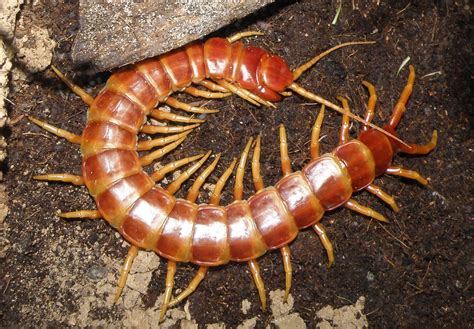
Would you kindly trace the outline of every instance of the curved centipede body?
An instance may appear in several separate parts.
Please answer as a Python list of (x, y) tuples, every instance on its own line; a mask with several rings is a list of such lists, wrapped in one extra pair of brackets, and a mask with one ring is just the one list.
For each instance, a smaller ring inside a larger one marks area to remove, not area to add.
[[(292, 72), (281, 57), (270, 54), (261, 48), (244, 46), (238, 39), (259, 33), (247, 32), (228, 38), (212, 38), (203, 43), (194, 43), (160, 56), (137, 63), (113, 74), (97, 97), (91, 97), (56, 70), (57, 74), (90, 106), (85, 127), (80, 137), (33, 118), (33, 122), (59, 136), (81, 145), (82, 161), (82, 175), (56, 174), (37, 176), (40, 180), (64, 181), (86, 186), (97, 204), (97, 210), (63, 213), (61, 217), (80, 217), (103, 218), (132, 244), (121, 273), (116, 299), (120, 296), (133, 260), (139, 249), (152, 250), (168, 260), (165, 295), (161, 312), (162, 318), (168, 306), (176, 304), (194, 291), (210, 266), (224, 265), (230, 261), (248, 262), (264, 309), (266, 302), (264, 287), (256, 259), (272, 249), (281, 249), (286, 275), (286, 298), (291, 286), (291, 265), (288, 244), (294, 240), (301, 229), (313, 227), (326, 249), (330, 265), (334, 259), (331, 242), (320, 222), (325, 212), (342, 206), (385, 222), (384, 216), (350, 199), (353, 193), (364, 189), (378, 196), (397, 211), (398, 207), (392, 197), (373, 184), (375, 178), (385, 173), (414, 179), (423, 184), (428, 184), (418, 173), (391, 166), (395, 153), (426, 154), (436, 146), (436, 130), (428, 145), (405, 144), (398, 139), (395, 129), (403, 113), (413, 85), (415, 74), (411, 66), (408, 81), (388, 123), (382, 129), (372, 124), (376, 98), (374, 86), (364, 81), (370, 96), (365, 119), (351, 115), (347, 100), (341, 97), (342, 108), (296, 85), (294, 81), (322, 57), (343, 46), (364, 43), (360, 42), (339, 45), (313, 58)], [(260, 137), (256, 138), (252, 161), (252, 174), (256, 193), (247, 200), (242, 200), (242, 183), (245, 165), (253, 141), (248, 142), (238, 165), (233, 203), (223, 206), (219, 205), (220, 192), (236, 163), (235, 159), (217, 184), (209, 204), (196, 204), (197, 190), (215, 167), (220, 156), (201, 173), (185, 199), (173, 197), (182, 182), (197, 170), (208, 158), (209, 153), (179, 160), (148, 176), (143, 168), (179, 145), (193, 129), (203, 121), (156, 110), (158, 103), (164, 103), (181, 110), (197, 113), (211, 113), (215, 111), (185, 104), (170, 96), (177, 91), (184, 91), (196, 96), (217, 98), (235, 94), (256, 105), (271, 106), (285, 96), (288, 89), (324, 105), (313, 128), (311, 140), (311, 161), (299, 171), (292, 172), (288, 156), (285, 128), (280, 126), (280, 143), (283, 178), (272, 187), (265, 187), (259, 171)], [(320, 155), (318, 140), (325, 106), (343, 113), (340, 143), (331, 153)], [(191, 262), (200, 266), (198, 274), (185, 291), (171, 301), (176, 262)], [(154, 185), (168, 172), (194, 161), (198, 161), (165, 189)], [(192, 124), (183, 126), (155, 126), (146, 124), (147, 116)], [(364, 122), (363, 129), (356, 139), (349, 139), (349, 118)], [(138, 132), (151, 134), (160, 133), (177, 133), (167, 137), (146, 141), (138, 141)], [(139, 158), (138, 151), (152, 149), (157, 146), (164, 146)], [(206, 91), (192, 87), (193, 83), (212, 89)]]

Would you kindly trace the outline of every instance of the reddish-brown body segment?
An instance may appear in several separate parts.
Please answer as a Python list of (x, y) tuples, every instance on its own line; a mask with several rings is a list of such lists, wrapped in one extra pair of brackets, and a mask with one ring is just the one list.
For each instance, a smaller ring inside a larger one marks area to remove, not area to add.
[(158, 102), (165, 101), (173, 91), (180, 90), (205, 78), (227, 79), (269, 101), (280, 100), (279, 93), (287, 88), (293, 81), (292, 73), (283, 59), (256, 47), (246, 47), (239, 42), (231, 44), (225, 39), (211, 38), (203, 44), (192, 44), (156, 58), (147, 60), (113, 74), (90, 108), (81, 146), (83, 157), (83, 179), (104, 218), (135, 246), (154, 251), (169, 260), (212, 266), (223, 264), (231, 260), (244, 261), (255, 259), (269, 250), (287, 245), (297, 236), (298, 230), (316, 224), (326, 211), (340, 206), (349, 200), (353, 192), (365, 187), (388, 168), (395, 151), (387, 137), (371, 129), (362, 132), (358, 141), (354, 140), (339, 146), (332, 154), (327, 154), (313, 160), (299, 172), (292, 173), (280, 180), (275, 186), (260, 191), (247, 201), (237, 201), (225, 207), (197, 204), (181, 199), (176, 199), (163, 189), (154, 187), (155, 183), (143, 170), (136, 149), (138, 132), (144, 123), (146, 117)]

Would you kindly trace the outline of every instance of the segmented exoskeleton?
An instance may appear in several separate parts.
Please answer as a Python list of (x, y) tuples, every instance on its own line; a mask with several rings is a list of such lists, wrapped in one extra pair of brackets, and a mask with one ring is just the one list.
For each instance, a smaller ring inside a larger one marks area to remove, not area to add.
[[(64, 181), (87, 186), (99, 209), (62, 213), (61, 217), (104, 218), (132, 245), (122, 270), (116, 295), (117, 301), (124, 286), (132, 263), (139, 249), (151, 250), (168, 259), (165, 294), (161, 314), (162, 319), (168, 306), (176, 304), (194, 291), (210, 266), (222, 265), (230, 261), (248, 262), (264, 309), (266, 304), (265, 290), (256, 259), (269, 250), (280, 249), (286, 274), (286, 299), (290, 289), (292, 272), (288, 244), (295, 239), (300, 229), (313, 227), (326, 249), (330, 265), (334, 259), (331, 243), (320, 221), (326, 211), (343, 206), (379, 220), (386, 220), (382, 215), (355, 202), (351, 197), (354, 192), (365, 189), (381, 198), (397, 212), (398, 208), (392, 197), (373, 184), (374, 178), (384, 173), (415, 179), (424, 185), (428, 182), (415, 172), (391, 166), (394, 153), (426, 154), (436, 146), (436, 131), (428, 145), (405, 144), (396, 137), (395, 130), (411, 92), (415, 74), (412, 66), (406, 86), (388, 124), (382, 129), (371, 124), (375, 105), (375, 89), (370, 83), (364, 82), (370, 94), (367, 113), (363, 120), (351, 114), (346, 100), (341, 98), (342, 108), (294, 84), (295, 79), (325, 55), (340, 47), (367, 42), (346, 43), (332, 48), (292, 72), (283, 59), (256, 47), (246, 47), (237, 39), (260, 33), (248, 32), (228, 38), (212, 38), (203, 43), (193, 43), (177, 50), (133, 65), (112, 74), (103, 90), (94, 99), (55, 69), (56, 73), (90, 106), (86, 125), (80, 137), (31, 117), (32, 121), (49, 131), (74, 143), (81, 144), (82, 162), (82, 176), (67, 174), (51, 174), (34, 177), (40, 180)], [(220, 193), (236, 164), (235, 159), (217, 183), (209, 204), (195, 204), (198, 190), (217, 164), (220, 154), (197, 178), (186, 199), (180, 199), (173, 196), (185, 180), (202, 166), (210, 154), (193, 156), (173, 162), (149, 176), (142, 168), (179, 145), (202, 120), (194, 119), (154, 109), (160, 103), (165, 103), (175, 108), (195, 113), (210, 113), (216, 111), (185, 104), (170, 96), (173, 92), (182, 90), (196, 96), (219, 98), (235, 94), (254, 104), (271, 106), (285, 95), (288, 88), (323, 105), (313, 129), (311, 140), (311, 162), (300, 171), (292, 172), (288, 155), (285, 128), (280, 126), (280, 143), (283, 178), (273, 187), (264, 187), (259, 167), (261, 138), (256, 138), (252, 161), (252, 172), (256, 193), (247, 200), (242, 200), (244, 169), (253, 140), (248, 141), (237, 167), (234, 202), (225, 206), (219, 206)], [(333, 152), (320, 156), (318, 139), (325, 105), (344, 114), (340, 137), (340, 144)], [(185, 291), (171, 301), (176, 262), (191, 262), (200, 266), (198, 273)], [(165, 174), (194, 161), (198, 161), (165, 189), (154, 186)], [(144, 124), (148, 115), (156, 118), (193, 124), (185, 126), (156, 126)], [(357, 139), (350, 140), (348, 135), (349, 117), (366, 124)], [(178, 133), (171, 136), (138, 142), (138, 132), (151, 134), (162, 133)], [(136, 151), (167, 145), (140, 158)], [(207, 91), (191, 87), (192, 83), (212, 89)]]

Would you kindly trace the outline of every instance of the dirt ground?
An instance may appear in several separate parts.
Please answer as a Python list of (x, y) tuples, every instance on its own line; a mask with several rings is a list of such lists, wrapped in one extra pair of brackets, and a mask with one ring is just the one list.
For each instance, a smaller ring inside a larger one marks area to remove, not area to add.
[[(322, 220), (335, 247), (336, 263), (328, 270), (325, 252), (313, 231), (304, 230), (290, 246), (294, 273), (292, 291), (293, 309), (282, 312), (313, 328), (321, 321), (319, 310), (328, 304), (335, 308), (355, 304), (362, 296), (365, 303), (361, 312), (372, 328), (403, 327), (465, 328), (473, 326), (473, 176), (472, 37), (472, 10), (467, 1), (355, 1), (345, 1), (336, 24), (331, 25), (338, 6), (331, 1), (278, 2), (244, 21), (218, 32), (222, 36), (245, 30), (260, 30), (265, 36), (247, 40), (287, 59), (290, 67), (295, 68), (313, 55), (341, 42), (357, 40), (375, 40), (375, 45), (346, 48), (324, 59), (298, 80), (299, 84), (332, 100), (339, 94), (348, 97), (354, 112), (362, 116), (368, 96), (360, 81), (367, 80), (376, 86), (378, 98), (375, 122), (381, 124), (387, 119), (407, 78), (407, 67), (396, 73), (407, 56), (418, 71), (414, 90), (398, 132), (405, 141), (423, 143), (428, 141), (434, 128), (439, 131), (438, 147), (428, 156), (396, 156), (393, 163), (419, 172), (430, 181), (428, 186), (390, 176), (376, 178), (376, 184), (395, 197), (402, 210), (395, 214), (379, 200), (364, 191), (353, 197), (362, 204), (369, 205), (389, 218), (390, 224), (380, 224), (345, 209), (328, 212)], [(84, 188), (55, 183), (41, 183), (31, 179), (35, 174), (57, 172), (81, 173), (79, 148), (36, 128), (21, 115), (33, 115), (79, 134), (85, 122), (87, 107), (48, 70), (35, 76), (26, 86), (15, 83), (10, 98), (16, 106), (10, 106), (9, 157), (5, 165), (10, 211), (6, 221), (10, 245), (1, 267), (1, 327), (130, 326), (156, 326), (159, 303), (164, 287), (165, 261), (149, 253), (141, 253), (120, 303), (112, 307), (111, 299), (120, 268), (128, 245), (103, 221), (64, 221), (54, 215), (57, 210), (93, 209), (93, 201)], [(309, 133), (320, 107), (294, 95), (279, 103), (277, 109), (257, 108), (236, 97), (211, 102), (206, 106), (220, 109), (221, 113), (204, 116), (206, 122), (193, 132), (181, 147), (163, 159), (162, 163), (211, 149), (222, 154), (223, 160), (209, 181), (214, 182), (231, 160), (240, 153), (247, 138), (263, 133), (262, 171), (267, 185), (275, 184), (279, 178), (278, 124), (286, 125), (293, 170), (300, 169), (309, 159)], [(279, 326), (275, 309), (262, 312), (247, 266), (234, 263), (213, 269), (189, 300), (170, 313), (166, 323), (173, 325), (221, 323), (233, 328), (243, 323), (251, 327)], [(25, 5), (21, 14), (36, 26), (45, 27), (57, 43), (53, 63), (93, 94), (100, 89), (109, 74), (88, 75), (73, 66), (68, 55), (77, 30), (77, 3), (47, 1), (47, 4)], [(270, 252), (259, 260), (267, 292), (284, 289), (284, 274), (280, 253)], [(329, 111), (324, 119), (322, 151), (330, 151), (337, 143), (340, 116)], [(179, 264), (176, 279), (176, 288), (184, 288), (197, 270), (193, 265)], [(247, 198), (254, 192), (247, 174), (245, 194)], [(230, 202), (231, 190), (228, 186), (224, 202)], [(351, 131), (355, 137), (360, 125), (354, 124)], [(206, 202), (204, 190), (200, 202)]]

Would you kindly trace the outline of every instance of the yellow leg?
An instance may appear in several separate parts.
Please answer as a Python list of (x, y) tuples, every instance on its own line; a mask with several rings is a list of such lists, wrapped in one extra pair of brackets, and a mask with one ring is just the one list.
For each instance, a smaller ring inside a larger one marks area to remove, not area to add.
[[(367, 122), (371, 122), (374, 116), (375, 112), (375, 106), (377, 99), (375, 88), (373, 85), (366, 81), (363, 81), (362, 84), (368, 89), (369, 93), (369, 99), (364, 120)], [(367, 131), (368, 127), (364, 125), (362, 129)]]
[(33, 178), (36, 180), (45, 181), (54, 181), (71, 183), (79, 186), (84, 185), (84, 182), (82, 176), (79, 176), (66, 173), (62, 173), (58, 174), (50, 174), (34, 176)]
[(317, 63), (318, 61), (327, 55), (336, 50), (347, 46), (358, 45), (363, 45), (372, 44), (376, 42), (370, 41), (358, 41), (356, 42), (349, 42), (338, 45), (333, 47), (314, 57), (310, 60), (293, 71), (293, 76), (294, 80), (298, 79), (300, 75)]
[(256, 140), (256, 143), (252, 159), (252, 174), (254, 186), (256, 191), (260, 191), (264, 188), (264, 184), (262, 176), (260, 170), (260, 164), (261, 142), (261, 135), (259, 134)]
[(235, 94), (249, 102), (257, 106), (261, 106), (259, 105), (262, 104), (266, 106), (276, 108), (276, 106), (272, 103), (263, 99), (247, 90), (232, 84), (226, 81), (221, 79), (222, 80), (216, 80), (216, 82), (230, 91)]
[(168, 97), (165, 103), (170, 106), (176, 109), (179, 109), (187, 112), (196, 113), (216, 113), (220, 111), (218, 110), (209, 109), (202, 107), (197, 107), (181, 102), (175, 98), (173, 97)]
[(312, 100), (328, 107), (339, 113), (348, 115), (352, 119), (356, 121), (360, 122), (382, 133), (400, 143), (404, 145), (408, 145), (403, 141), (394, 135), (375, 125), (369, 122), (367, 122), (363, 119), (351, 113), (346, 111), (339, 106), (303, 88), (295, 83), (292, 83), (288, 88), (294, 91), (298, 94), (308, 99)]
[(164, 166), (152, 174), (151, 177), (155, 182), (157, 182), (161, 180), (165, 177), (165, 175), (171, 172), (176, 170), (176, 169), (201, 158), (206, 155), (204, 154), (200, 154), (198, 155), (181, 159), (170, 163)]
[(245, 31), (247, 32), (243, 32), (237, 33), (227, 38), (227, 40), (231, 43), (232, 43), (243, 38), (251, 36), (259, 36), (264, 35), (264, 33), (256, 31)]
[(51, 65), (51, 67), (55, 73), (70, 89), (84, 101), (87, 105), (91, 106), (94, 100), (94, 98), (85, 91), (85, 90), (81, 88), (69, 79), (53, 65)]
[(232, 162), (226, 170), (218, 180), (216, 184), (213, 192), (210, 199), (210, 204), (213, 205), (217, 205), (220, 203), (220, 199), (222, 190), (233, 171), (236, 164), (237, 160), (235, 157)]
[(311, 157), (312, 161), (320, 156), (320, 144), (319, 140), (322, 123), (324, 118), (325, 110), (325, 105), (322, 105), (320, 111), (314, 124), (312, 129), (311, 138), (310, 149)]
[(399, 122), (404, 112), (405, 112), (406, 104), (412, 92), (415, 78), (415, 72), (414, 68), (411, 64), (409, 67), (409, 75), (405, 86), (400, 96), (399, 100), (395, 106), (393, 110), (392, 115), (388, 124), (389, 128), (395, 129)]
[(68, 219), (72, 218), (91, 219), (98, 219), (102, 218), (102, 217), (101, 213), (97, 210), (78, 210), (80, 211), (66, 212), (62, 212), (58, 213), (58, 216), (62, 218), (66, 218)]
[(114, 303), (117, 303), (120, 296), (126, 283), (128, 276), (129, 273), (132, 266), (133, 262), (137, 255), (139, 250), (139, 247), (133, 245), (129, 248), (127, 256), (122, 267), (120, 274), (120, 276), (114, 299)]
[(161, 134), (180, 133), (186, 131), (191, 130), (199, 126), (201, 124), (191, 124), (193, 125), (181, 126), (166, 126), (148, 125), (144, 125), (141, 130), (142, 133), (149, 134)]
[(190, 123), (201, 123), (205, 122), (205, 120), (197, 119), (184, 116), (178, 115), (174, 113), (164, 111), (162, 110), (156, 109), (151, 111), (150, 115), (154, 118), (160, 120), (166, 120), (175, 122)]
[(432, 137), (429, 143), (423, 145), (413, 144), (408, 144), (408, 146), (402, 145), (400, 145), (400, 152), (410, 154), (426, 154), (432, 151), (436, 145), (437, 143), (437, 132), (435, 129), (432, 134)]
[(170, 143), (185, 137), (190, 133), (193, 131), (189, 130), (184, 132), (160, 138), (153, 139), (151, 140), (147, 140), (141, 141), (137, 143), (137, 149), (138, 151), (142, 151), (149, 150), (155, 147), (160, 146), (166, 145)]
[(320, 223), (317, 223), (313, 225), (314, 232), (315, 231), (316, 232), (322, 244), (326, 251), (328, 259), (328, 268), (331, 267), (334, 262), (335, 258), (334, 257), (334, 250), (331, 242), (327, 234), (325, 227)]
[(284, 177), (288, 175), (292, 172), (291, 166), (291, 162), (288, 153), (288, 145), (286, 132), (284, 124), (280, 124), (279, 132), (280, 142), (280, 152), (281, 164), (282, 172)]
[(283, 262), (285, 273), (285, 290), (284, 301), (286, 302), (291, 288), (292, 280), (292, 270), (291, 259), (291, 255), (289, 247), (285, 245), (284, 247), (280, 248), (281, 254), (282, 254)]
[[(348, 142), (349, 140), (349, 130), (350, 122), (349, 117), (345, 114), (343, 114), (339, 140), (339, 145), (341, 145)], [(347, 114), (350, 110), (347, 99), (341, 96), (338, 96), (337, 99), (342, 102), (344, 110), (345, 110)]]
[(199, 85), (201, 85), (212, 91), (226, 93), (230, 92), (229, 91), (229, 90), (209, 80), (201, 80), (203, 81), (199, 82)]
[(167, 187), (167, 191), (171, 194), (174, 194), (189, 177), (199, 169), (208, 158), (211, 154), (211, 151), (208, 151), (205, 156), (201, 158), (198, 162), (194, 164), (190, 167), (184, 172), (175, 180)]
[(186, 199), (192, 202), (195, 202), (199, 194), (199, 190), (204, 183), (208, 176), (214, 171), (221, 156), (221, 154), (219, 153), (211, 164), (204, 170), (200, 173), (200, 174), (196, 179), (192, 186), (188, 191), (188, 193)]
[(186, 136), (185, 136), (165, 146), (146, 155), (140, 158), (140, 161), (143, 167), (150, 164), (155, 160), (162, 157), (163, 156), (173, 150), (177, 147), (185, 140)]
[(399, 208), (393, 197), (388, 194), (385, 192), (379, 187), (373, 184), (369, 184), (365, 189), (371, 193), (375, 195), (388, 204), (394, 210), (392, 211), (398, 212)]
[(80, 144), (82, 140), (82, 136), (74, 134), (70, 132), (63, 129), (59, 128), (30, 116), (29, 115), (28, 119), (40, 127), (49, 132), (59, 137), (64, 138), (70, 142), (74, 144)]
[(359, 213), (366, 216), (370, 217), (382, 222), (388, 222), (388, 221), (384, 216), (372, 209), (368, 207), (363, 206), (354, 200), (350, 198), (344, 205), (344, 207)]
[(248, 156), (253, 139), (251, 138), (250, 138), (242, 154), (237, 168), (234, 189), (234, 200), (242, 200), (243, 194), (243, 181), (245, 170), (245, 168)]
[(264, 310), (266, 309), (266, 297), (264, 284), (260, 274), (260, 269), (256, 260), (249, 260), (248, 263), (250, 270), (254, 280), (254, 282), (258, 291), (263, 311)]
[(423, 185), (427, 185), (428, 183), (429, 182), (418, 173), (414, 171), (408, 170), (393, 166), (392, 166), (387, 169), (385, 173), (391, 175), (398, 176), (415, 180), (419, 182), (419, 183)]
[(207, 272), (208, 268), (208, 267), (204, 266), (200, 266), (198, 271), (195, 276), (185, 290), (179, 294), (176, 298), (173, 298), (170, 302), (168, 306), (171, 307), (179, 303), (189, 296), (189, 295), (195, 291), (200, 283), (204, 278)]
[(184, 89), (185, 92), (193, 96), (211, 99), (218, 99), (227, 97), (231, 95), (232, 95), (232, 93), (226, 92), (225, 93), (219, 92), (215, 92), (198, 89), (194, 87), (191, 86)]
[(176, 262), (169, 260), (168, 261), (167, 272), (165, 284), (165, 291), (163, 300), (162, 305), (160, 309), (160, 315), (159, 319), (160, 323), (163, 320), (166, 313), (171, 296), (173, 287), (174, 285), (174, 278), (176, 271)]

